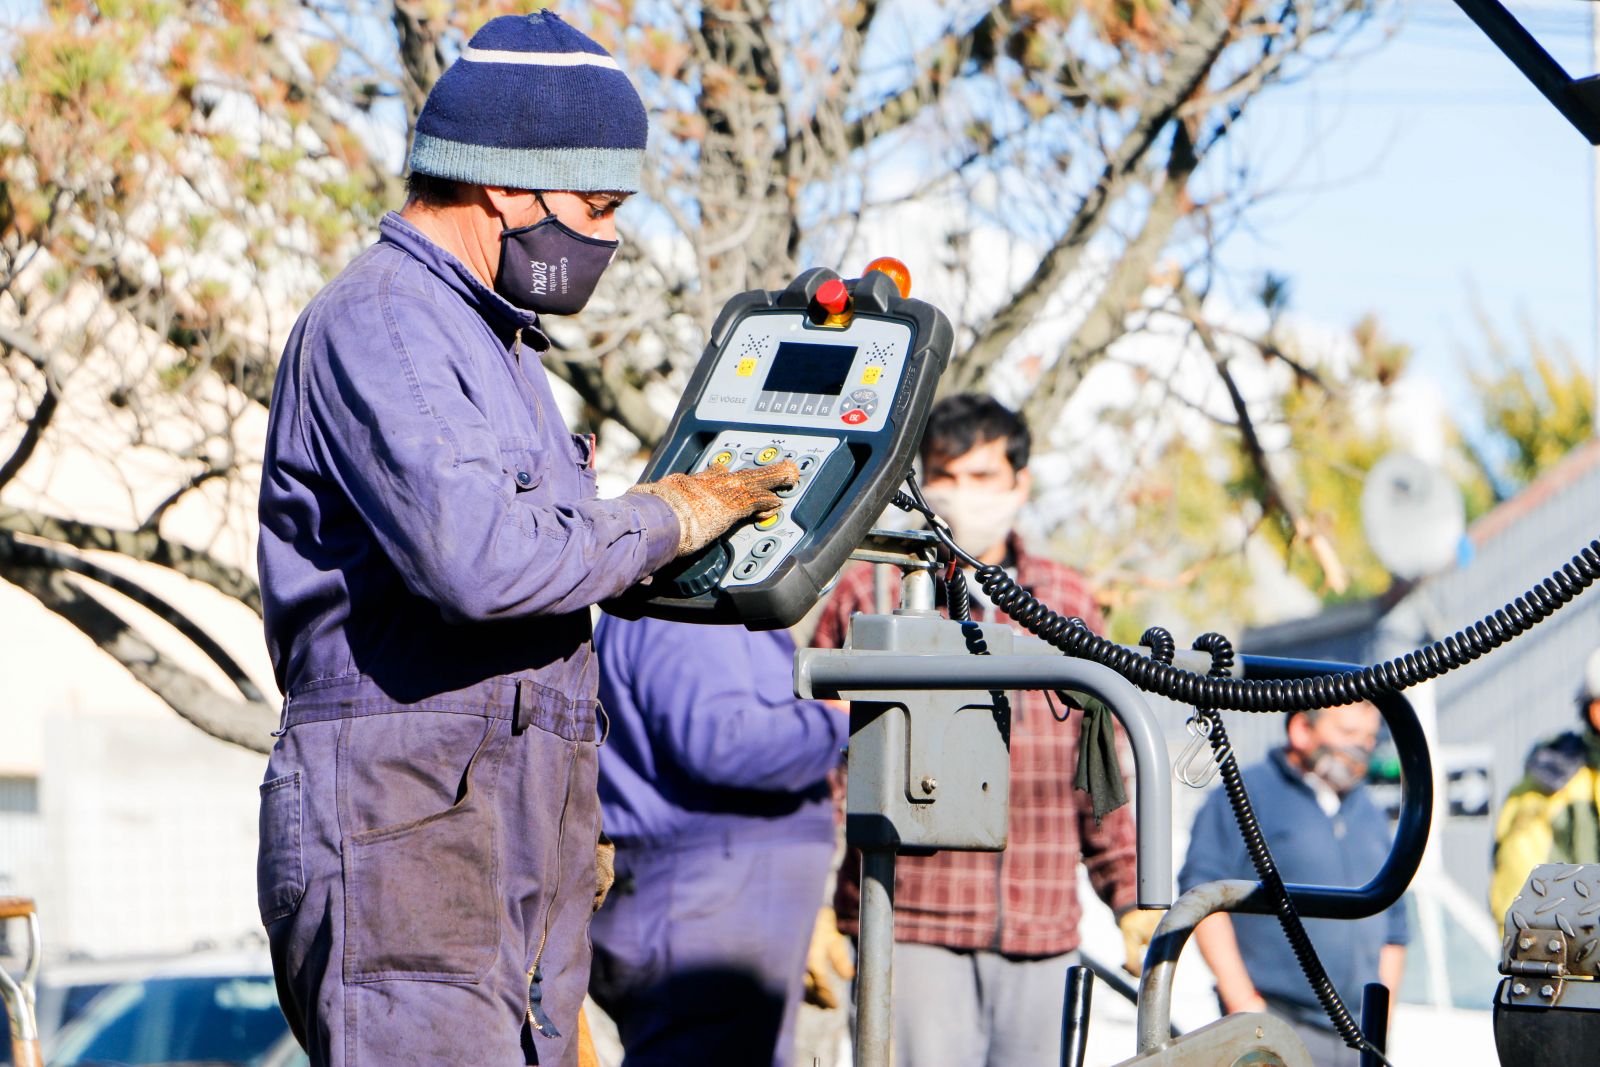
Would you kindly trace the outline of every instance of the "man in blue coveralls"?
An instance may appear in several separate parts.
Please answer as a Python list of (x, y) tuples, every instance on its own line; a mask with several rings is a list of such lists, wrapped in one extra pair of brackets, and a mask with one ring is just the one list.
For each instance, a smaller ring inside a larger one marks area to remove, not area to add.
[(594, 995), (617, 1020), (627, 1067), (668, 1067), (696, 1063), (733, 1067), (787, 1067), (794, 1055), (794, 1027), (813, 927), (834, 851), (833, 811), (827, 779), (848, 737), (849, 714), (821, 702), (795, 699), (791, 689), (795, 645), (786, 631), (750, 632), (739, 626), (709, 627), (649, 619), (628, 622), (604, 615), (597, 631), (601, 696), (612, 726), (601, 756), (600, 794), (607, 834), (616, 841), (616, 887), (594, 920)]
[[(1285, 882), (1355, 887), (1373, 878), (1387, 855), (1392, 836), (1386, 819), (1363, 784), (1378, 734), (1381, 713), (1371, 703), (1291, 714), (1287, 721), (1287, 745), (1270, 753), (1268, 759), (1243, 771), (1243, 779), (1264, 836)], [(1198, 925), (1194, 938), (1215, 976), (1218, 998), (1224, 1012), (1269, 1011), (1292, 1023), (1318, 1067), (1355, 1067), (1360, 1055), (1345, 1046), (1323, 1012), (1273, 916), (1217, 914)], [(1348, 1007), (1358, 1008), (1365, 983), (1379, 980), (1398, 993), (1408, 934), (1403, 900), (1377, 916), (1353, 921), (1307, 919), (1304, 924), (1330, 977)], [(1179, 874), (1180, 892), (1217, 879), (1251, 879), (1256, 877), (1224, 791), (1218, 787), (1208, 796), (1196, 818), (1185, 862)]]
[(293, 329), (276, 379), (263, 475), (259, 557), (268, 645), (285, 701), (282, 727), (262, 788), (258, 891), (285, 1015), (317, 1067), (575, 1064), (578, 1011), (589, 979), (587, 932), (597, 881), (597, 687), (588, 609), (749, 517), (780, 505), (773, 489), (794, 482), (794, 466), (670, 477), (609, 500), (596, 500), (589, 440), (568, 434), (538, 355), (548, 347), (538, 316), (581, 310), (616, 249), (614, 210), (639, 183), (647, 116), (635, 89), (601, 47), (548, 12), (489, 21), (434, 87), (417, 121), (405, 209), (382, 220), (379, 237), (312, 301)]

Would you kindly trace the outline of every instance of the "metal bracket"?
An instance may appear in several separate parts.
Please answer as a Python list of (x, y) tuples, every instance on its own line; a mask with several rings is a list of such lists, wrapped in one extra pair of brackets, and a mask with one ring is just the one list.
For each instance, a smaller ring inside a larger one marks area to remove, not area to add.
[(897, 566), (903, 570), (933, 570), (938, 567), (937, 558), (940, 542), (932, 532), (923, 530), (901, 530), (873, 529), (864, 537), (859, 547), (851, 554), (850, 559), (854, 561)]

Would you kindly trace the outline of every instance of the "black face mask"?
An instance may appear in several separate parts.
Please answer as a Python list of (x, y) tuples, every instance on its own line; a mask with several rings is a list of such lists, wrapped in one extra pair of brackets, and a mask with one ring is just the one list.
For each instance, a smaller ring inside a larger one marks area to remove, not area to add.
[(503, 230), (501, 252), (494, 290), (514, 306), (541, 314), (570, 315), (579, 312), (587, 304), (620, 243), (583, 236), (563, 224), (538, 197), (540, 205), (548, 214), (531, 226)]

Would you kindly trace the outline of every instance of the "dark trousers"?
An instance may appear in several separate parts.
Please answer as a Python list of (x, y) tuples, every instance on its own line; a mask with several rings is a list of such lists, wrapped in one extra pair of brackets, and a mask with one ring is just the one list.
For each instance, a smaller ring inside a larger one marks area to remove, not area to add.
[(628, 1067), (674, 1067), (696, 1063), (733, 1067), (787, 1067), (793, 1058), (794, 1022), (800, 1000), (806, 954), (833, 852), (832, 842), (736, 842), (669, 851), (637, 850), (618, 844), (616, 888), (593, 922), (594, 961), (590, 992), (617, 1023)]
[[(579, 1012), (588, 980), (587, 930), (595, 885), (595, 843), (599, 827), (596, 744), (556, 715), (540, 715), (522, 732), (513, 732), (509, 710), (486, 707), (487, 714), (401, 711), (295, 724), (277, 743), (263, 787), (258, 892), (284, 1013), (315, 1067), (526, 1067), (574, 1067)], [(527, 1022), (530, 977), (537, 958), (541, 1007), (553, 1024), (536, 1032)]]

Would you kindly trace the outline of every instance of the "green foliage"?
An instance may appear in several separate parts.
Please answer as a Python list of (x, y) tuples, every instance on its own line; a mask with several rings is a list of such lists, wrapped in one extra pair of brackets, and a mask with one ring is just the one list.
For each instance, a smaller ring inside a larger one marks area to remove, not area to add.
[(1468, 370), (1488, 440), (1479, 452), (1482, 471), (1503, 498), (1529, 483), (1594, 434), (1594, 382), (1564, 342), (1549, 343), (1525, 323), (1523, 330), (1524, 352), (1516, 353), (1486, 318), (1480, 314), (1487, 366)]

